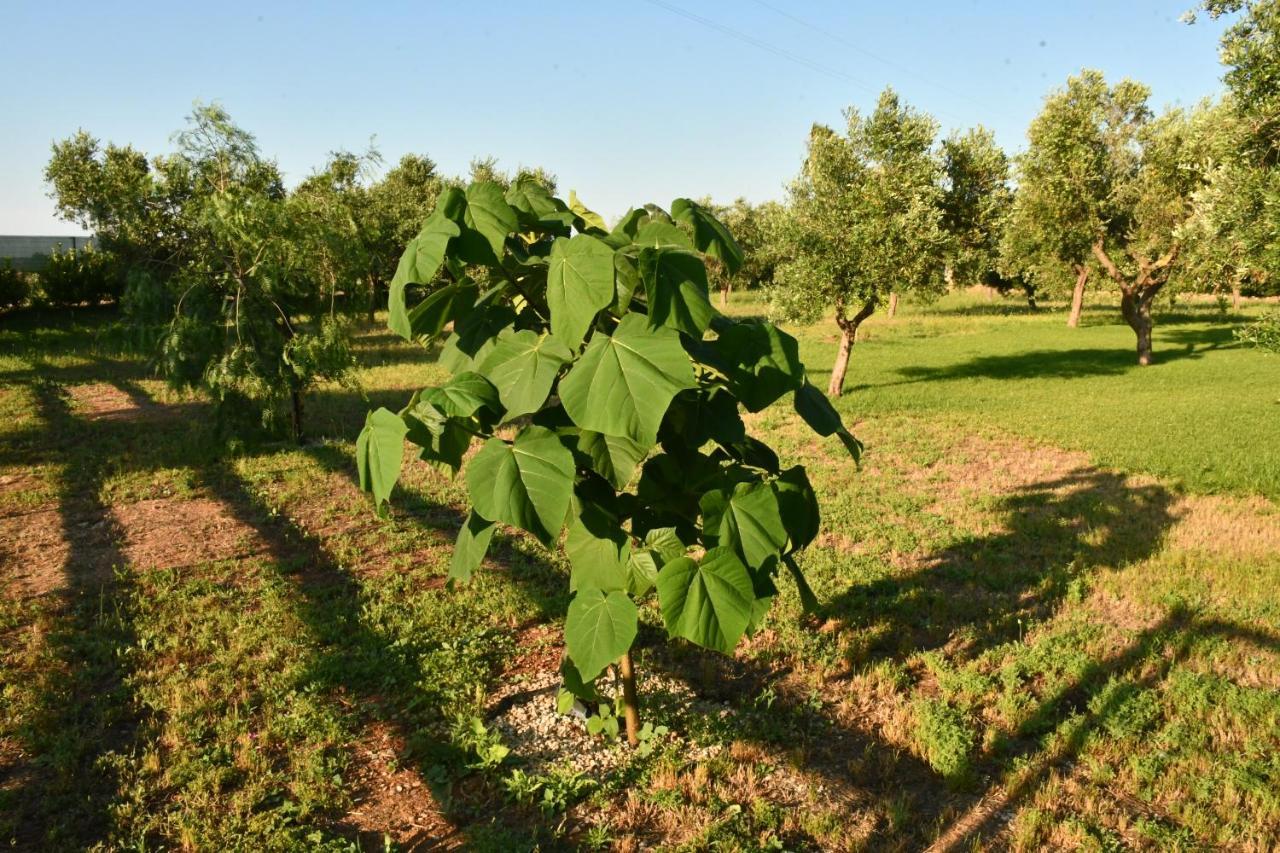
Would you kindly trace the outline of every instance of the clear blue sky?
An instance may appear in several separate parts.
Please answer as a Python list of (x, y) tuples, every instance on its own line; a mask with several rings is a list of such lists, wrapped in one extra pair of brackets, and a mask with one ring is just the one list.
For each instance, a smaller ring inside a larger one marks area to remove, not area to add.
[(57, 220), (40, 175), (52, 141), (84, 128), (104, 140), (133, 144), (150, 153), (164, 151), (195, 100), (219, 101), (295, 182), (337, 149), (364, 150), (372, 136), (388, 164), (410, 151), (428, 154), (447, 172), (463, 172), (474, 155), (494, 155), (503, 166), (542, 165), (559, 175), (561, 190), (576, 189), (585, 202), (611, 218), (647, 200), (665, 204), (678, 195), (776, 199), (799, 166), (812, 122), (839, 124), (844, 106), (869, 107), (886, 84), (949, 128), (986, 124), (1009, 151), (1017, 150), (1044, 94), (1083, 66), (1100, 68), (1109, 78), (1134, 77), (1153, 87), (1155, 105), (1192, 102), (1221, 90), (1217, 45), (1223, 22), (1180, 23), (1177, 18), (1194, 0), (1094, 0), (1067, 3), (960, 0), (911, 3), (657, 0), (587, 3), (552, 0), (521, 4), (463, 0), (411, 4), (39, 3), (8, 0), (3, 10), (4, 49), (0, 56), (0, 233), (74, 233), (75, 227)]

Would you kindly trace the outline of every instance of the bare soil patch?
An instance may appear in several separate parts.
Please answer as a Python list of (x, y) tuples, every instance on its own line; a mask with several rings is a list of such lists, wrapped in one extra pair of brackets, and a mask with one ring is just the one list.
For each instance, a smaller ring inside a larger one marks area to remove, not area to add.
[(112, 510), (125, 535), (124, 552), (131, 565), (139, 569), (165, 569), (230, 559), (240, 559), (268, 552), (269, 546), (254, 528), (236, 518), (226, 505), (216, 500), (161, 498), (117, 506)]
[(90, 517), (81, 519), (65, 518), (60, 510), (43, 510), (14, 516), (0, 517), (0, 584), (8, 596), (28, 598), (66, 590), (73, 580), (79, 585), (107, 578), (119, 555), (114, 546), (115, 532), (109, 520)]
[(399, 849), (408, 851), (462, 849), (465, 841), (443, 813), (428, 785), (414, 769), (397, 767), (399, 756), (404, 753), (405, 743), (387, 724), (373, 723), (366, 729), (361, 740), (353, 745), (352, 759), (346, 774), (354, 789), (352, 808), (339, 824), (349, 828), (358, 836), (361, 849), (380, 850), (384, 848), (384, 836), (389, 836)]
[(68, 386), (67, 391), (73, 401), (77, 413), (89, 420), (127, 420), (136, 419), (156, 407), (150, 404), (145, 403), (116, 386), (108, 383), (95, 383)]

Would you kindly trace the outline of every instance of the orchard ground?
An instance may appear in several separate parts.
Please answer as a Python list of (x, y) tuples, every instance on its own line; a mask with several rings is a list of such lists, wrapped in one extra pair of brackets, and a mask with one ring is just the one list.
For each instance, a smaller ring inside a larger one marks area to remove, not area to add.
[[(360, 391), (326, 387), (308, 400), (311, 439), (305, 446), (219, 439), (207, 402), (167, 391), (124, 346), (126, 332), (107, 311), (5, 317), (0, 337), (0, 843), (20, 849), (429, 849), (684, 848), (758, 849), (1275, 848), (1280, 831), (1280, 360), (1233, 342), (1232, 320), (1210, 306), (1167, 307), (1156, 320), (1156, 366), (1137, 368), (1131, 333), (1113, 306), (1090, 309), (1080, 330), (1065, 329), (1062, 313), (962, 295), (869, 321), (854, 353), (841, 411), (868, 448), (857, 472), (834, 441), (815, 440), (785, 408), (751, 419), (785, 458), (807, 464), (823, 508), (823, 532), (803, 561), (823, 607), (807, 616), (784, 578), (780, 605), (731, 659), (664, 641), (655, 611), (643, 612), (638, 667), (646, 676), (643, 718), (661, 728), (637, 750), (590, 736), (551, 708), (567, 593), (564, 563), (508, 530), (474, 584), (451, 592), (443, 582), (465, 499), (462, 484), (416, 462), (381, 520), (354, 486), (353, 439), (370, 405), (398, 407), (410, 391), (440, 377), (429, 355), (377, 330), (360, 338)], [(814, 377), (831, 365), (837, 329), (829, 323), (795, 331)], [(762, 305), (735, 295), (734, 313), (759, 313)]]

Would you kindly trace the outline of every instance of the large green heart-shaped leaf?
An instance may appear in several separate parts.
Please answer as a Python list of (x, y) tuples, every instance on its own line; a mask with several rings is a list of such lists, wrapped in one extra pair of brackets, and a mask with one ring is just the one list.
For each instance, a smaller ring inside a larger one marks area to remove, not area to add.
[(637, 465), (647, 454), (648, 448), (626, 437), (606, 435), (588, 430), (583, 430), (578, 437), (578, 449), (590, 457), (592, 470), (604, 477), (616, 488), (620, 490), (626, 487), (630, 481)]
[(617, 519), (595, 504), (584, 502), (579, 513), (575, 516), (569, 525), (565, 541), (565, 553), (571, 564), (570, 589), (575, 590), (592, 587), (608, 591), (626, 588), (626, 559), (628, 551), (627, 538)]
[(445, 415), (465, 418), (474, 416), (480, 409), (486, 408), (498, 413), (501, 404), (497, 389), (485, 377), (473, 372), (463, 372), (456, 375), (447, 383), (436, 388), (426, 389), (422, 396)]
[(643, 208), (638, 209), (631, 209), (621, 218), (610, 232), (610, 236), (618, 246), (630, 242), (634, 242), (640, 229), (649, 219), (649, 212)]
[(367, 414), (365, 425), (358, 437), (356, 444), (356, 453), (359, 483), (362, 490), (373, 493), (376, 508), (381, 513), (398, 478), (403, 461), (404, 439), (408, 429), (401, 417), (385, 408)]
[(663, 562), (673, 560), (684, 555), (688, 549), (687, 545), (682, 541), (674, 528), (669, 527), (649, 529), (644, 538), (645, 547), (655, 552)]
[(501, 258), (506, 237), (517, 229), (518, 223), (516, 211), (505, 201), (503, 189), (498, 184), (488, 181), (472, 183), (466, 190), (466, 208), (463, 220), (468, 227), (480, 233), (488, 243), (496, 258)]
[(466, 480), (475, 511), (485, 518), (506, 523), (530, 532), (548, 546), (554, 542), (563, 526), (569, 508), (574, 478), (574, 466), (572, 454), (551, 430), (531, 425), (522, 430), (511, 445), (497, 438), (489, 439), (468, 466)]
[(567, 346), (575, 348), (580, 344), (597, 313), (613, 302), (615, 298), (613, 249), (597, 238), (586, 235), (579, 235), (571, 239), (557, 238), (552, 247), (547, 275), (547, 300), (551, 315), (550, 319), (552, 333)]
[(561, 401), (570, 418), (581, 428), (609, 435), (627, 437), (647, 448), (654, 444), (659, 426), (672, 397), (681, 390), (695, 386), (692, 365), (681, 345), (678, 334), (670, 329), (650, 329), (644, 315), (626, 314), (610, 337), (597, 333), (559, 385)]
[(448, 578), (450, 582), (467, 583), (481, 564), (486, 553), (496, 525), (492, 522), (482, 518), (473, 511), (468, 516), (456, 539)]
[(505, 194), (505, 200), (519, 212), (526, 214), (525, 220), (528, 224), (542, 226), (560, 224), (558, 214), (567, 212), (563, 203), (553, 197), (545, 186), (536, 178), (528, 174), (521, 174)]
[(782, 521), (778, 497), (770, 484), (758, 482), (738, 483), (732, 491), (714, 490), (705, 494), (700, 501), (704, 534), (715, 539), (718, 546), (733, 548), (748, 566), (758, 567), (771, 557), (777, 555), (787, 545), (788, 535)]
[(575, 190), (570, 189), (568, 207), (582, 223), (582, 229), (590, 228), (605, 232), (609, 230), (606, 222), (601, 216), (585, 206), (578, 197)]
[(407, 438), (421, 448), (420, 459), (446, 466), (456, 473), (471, 442), (472, 431), (464, 427), (461, 419), (448, 416), (428, 400), (422, 399), (420, 395), (415, 395), (409, 406), (399, 414), (407, 428)]
[(862, 443), (845, 428), (838, 414), (826, 396), (819, 390), (806, 381), (794, 394), (794, 408), (814, 431), (822, 436), (837, 435), (857, 464), (860, 460), (863, 449)]
[(388, 325), (391, 330), (407, 340), (412, 340), (414, 333), (405, 298), (405, 289), (408, 284), (426, 285), (434, 281), (441, 268), (450, 241), (461, 233), (459, 227), (438, 208), (428, 220), (423, 229), (409, 244), (402, 255), (390, 285), (388, 306), (389, 310)]
[(718, 259), (727, 269), (730, 276), (737, 273), (744, 261), (744, 253), (726, 226), (717, 219), (709, 210), (686, 198), (679, 198), (672, 202), (671, 214), (674, 219), (691, 227), (694, 236), (693, 241), (698, 251)]
[(431, 293), (406, 314), (410, 338), (432, 338), (439, 334), (447, 324), (467, 315), (474, 307), (478, 288), (467, 280), (442, 287)]
[(650, 248), (671, 247), (693, 250), (693, 244), (688, 235), (673, 223), (660, 219), (651, 218), (640, 225), (635, 234), (634, 241), (637, 245)]
[(635, 605), (625, 593), (619, 590), (606, 592), (596, 588), (586, 588), (578, 591), (569, 605), (564, 629), (566, 648), (582, 680), (587, 683), (597, 677), (603, 669), (630, 649), (638, 630), (638, 613)]
[(700, 562), (684, 556), (663, 565), (657, 576), (657, 586), (662, 613), (669, 635), (683, 637), (699, 645), (728, 654), (732, 652), (750, 622), (755, 597), (751, 578), (736, 554), (730, 548), (715, 548), (706, 552)]
[(626, 563), (626, 591), (632, 595), (638, 597), (644, 595), (655, 586), (659, 569), (658, 556), (650, 549), (632, 549)]
[(648, 303), (650, 325), (666, 326), (700, 339), (717, 313), (708, 300), (706, 272), (702, 259), (689, 251), (669, 248), (641, 249), (638, 264)]
[(497, 389), (508, 419), (537, 411), (546, 401), (559, 369), (573, 357), (572, 352), (552, 335), (526, 330), (506, 330), (500, 333), (495, 344), (478, 368), (478, 372), (487, 378)]
[(749, 411), (756, 412), (763, 410), (785, 394), (800, 389), (805, 382), (804, 364), (800, 361), (798, 344), (796, 340), (769, 322), (737, 322), (721, 330), (714, 346), (729, 374), (734, 393)]
[(777, 496), (781, 519), (789, 540), (789, 551), (795, 552), (812, 542), (819, 532), (820, 514), (817, 498), (803, 466), (797, 465), (783, 472), (772, 484)]

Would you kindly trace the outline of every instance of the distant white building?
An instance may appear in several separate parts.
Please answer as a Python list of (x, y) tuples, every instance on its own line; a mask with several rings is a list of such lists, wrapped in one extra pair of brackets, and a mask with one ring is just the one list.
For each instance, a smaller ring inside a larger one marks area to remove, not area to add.
[(82, 236), (50, 236), (0, 235), (0, 265), (3, 265), (3, 259), (10, 259), (15, 268), (27, 271), (38, 271), (44, 267), (50, 254), (56, 250), (80, 249), (94, 244), (94, 238)]

